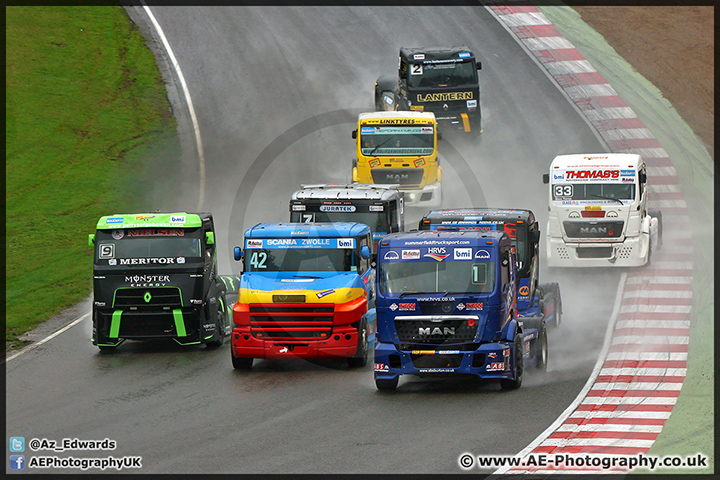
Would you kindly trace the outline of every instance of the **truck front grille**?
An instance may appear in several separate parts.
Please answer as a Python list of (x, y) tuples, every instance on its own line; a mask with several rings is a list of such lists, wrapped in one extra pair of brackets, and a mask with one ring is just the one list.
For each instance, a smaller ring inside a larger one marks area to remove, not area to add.
[(326, 339), (332, 334), (334, 305), (330, 304), (251, 304), (250, 309), (250, 326), (251, 332), (254, 337), (262, 339), (285, 340), (318, 341)]
[(412, 185), (417, 185), (421, 184), (424, 172), (423, 168), (376, 168), (372, 170), (373, 182), (377, 184), (389, 184)]
[(395, 317), (394, 322), (399, 341), (405, 343), (428, 345), (441, 345), (472, 342), (477, 332), (478, 324), (477, 317), (471, 316), (450, 315), (446, 316), (423, 317), (417, 316)]
[(153, 287), (149, 288), (121, 288), (116, 290), (113, 305), (114, 308), (125, 310), (129, 308), (169, 310), (182, 307), (182, 302), (180, 290), (176, 287)]
[(624, 220), (596, 221), (579, 221), (567, 220), (563, 222), (566, 235), (571, 238), (617, 238), (621, 236), (623, 230)]

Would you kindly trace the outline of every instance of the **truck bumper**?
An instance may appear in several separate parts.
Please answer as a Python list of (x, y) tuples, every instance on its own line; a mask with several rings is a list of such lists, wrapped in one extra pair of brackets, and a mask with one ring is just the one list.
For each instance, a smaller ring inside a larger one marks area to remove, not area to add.
[(482, 133), (481, 122), (481, 113), (479, 109), (477, 111), (448, 114), (441, 111), (435, 113), (439, 128), (460, 130), (467, 133), (473, 132), (476, 133)]
[(249, 327), (236, 326), (233, 330), (231, 340), (232, 355), (239, 358), (288, 358), (293, 357), (306, 359), (352, 357), (356, 354), (359, 337), (357, 329), (350, 325), (335, 326), (328, 339), (304, 341), (261, 339), (252, 335)]
[(374, 374), (376, 379), (392, 379), (400, 375), (435, 376), (462, 374), (471, 374), (484, 379), (511, 379), (513, 374), (511, 367), (512, 343), (508, 342), (480, 344), (476, 350), (469, 351), (453, 350), (457, 347), (428, 346), (426, 350), (399, 350), (397, 345), (388, 343), (377, 343), (374, 352)]
[(187, 345), (204, 343), (211, 339), (214, 335), (215, 324), (207, 321), (200, 308), (177, 308), (170, 311), (134, 311), (117, 309), (113, 310), (101, 310), (95, 309), (93, 313), (93, 344), (99, 346), (116, 346), (126, 339), (145, 340), (163, 338), (170, 338), (182, 345)]
[(635, 267), (644, 265), (648, 262), (649, 244), (649, 235), (642, 235), (638, 237), (626, 237), (622, 243), (599, 242), (595, 243), (567, 243), (561, 238), (548, 238), (546, 243), (548, 264), (549, 267)]
[(427, 185), (422, 189), (414, 190), (403, 190), (405, 206), (420, 207), (431, 207), (440, 206), (442, 196), (441, 183), (438, 182), (433, 184)]

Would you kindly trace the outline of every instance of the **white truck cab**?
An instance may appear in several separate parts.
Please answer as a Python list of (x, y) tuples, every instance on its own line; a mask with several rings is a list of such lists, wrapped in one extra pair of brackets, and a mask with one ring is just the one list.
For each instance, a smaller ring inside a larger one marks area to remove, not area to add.
[(552, 162), (549, 173), (543, 176), (544, 183), (549, 184), (549, 218), (546, 230), (548, 267), (601, 267), (605, 266), (628, 267), (642, 266), (649, 262), (652, 251), (661, 245), (661, 214), (647, 212), (647, 176), (645, 162), (638, 154), (599, 153), (559, 155)]

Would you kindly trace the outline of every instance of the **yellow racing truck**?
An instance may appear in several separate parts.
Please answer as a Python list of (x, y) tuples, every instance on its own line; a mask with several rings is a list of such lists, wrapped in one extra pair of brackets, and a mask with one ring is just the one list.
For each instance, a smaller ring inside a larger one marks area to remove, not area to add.
[(357, 157), (353, 160), (352, 173), (353, 182), (364, 184), (398, 184), (400, 190), (405, 191), (405, 202), (407, 206), (439, 206), (442, 198), (441, 183), (441, 168), (438, 157), (437, 143), (440, 138), (437, 129), (437, 122), (434, 114), (430, 112), (400, 111), (379, 111), (359, 114), (357, 128), (352, 133), (352, 137), (357, 143), (356, 153)]

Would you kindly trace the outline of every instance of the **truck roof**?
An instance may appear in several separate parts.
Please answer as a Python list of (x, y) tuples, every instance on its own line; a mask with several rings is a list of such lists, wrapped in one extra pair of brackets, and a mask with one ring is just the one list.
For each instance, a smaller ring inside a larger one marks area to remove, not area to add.
[(507, 234), (503, 231), (482, 231), (456, 230), (424, 230), (422, 231), (403, 232), (390, 234), (382, 238), (378, 245), (378, 248), (383, 248), (429, 246), (455, 246), (460, 247), (467, 246), (510, 245), (510, 240)]
[(179, 212), (171, 213), (164, 213), (156, 212), (151, 213), (115, 214), (101, 217), (98, 221), (96, 226), (97, 230), (110, 229), (133, 228), (196, 228), (202, 226), (203, 219), (207, 218), (212, 219), (212, 215), (206, 212), (196, 213)]
[(307, 199), (330, 200), (338, 199), (347, 200), (355, 200), (362, 199), (382, 201), (383, 200), (391, 200), (398, 197), (401, 193), (398, 189), (399, 185), (347, 184), (333, 185), (335, 184), (320, 184), (318, 185), (302, 185), (300, 190), (295, 191), (292, 195), (291, 200), (303, 200)]
[(364, 224), (356, 222), (335, 222), (313, 223), (308, 224), (302, 223), (281, 223), (260, 223), (246, 230), (245, 235), (246, 238), (274, 238), (278, 237), (283, 238), (287, 237), (300, 238), (322, 238), (345, 237), (352, 237), (360, 235), (371, 234), (370, 227)]
[[(404, 47), (400, 48), (400, 56), (405, 58), (411, 62), (429, 62), (433, 60), (443, 60), (451, 58), (464, 60), (475, 56), (466, 44), (461, 46), (442, 46), (420, 47)], [(419, 58), (415, 55), (423, 55), (423, 58)]]
[(374, 119), (403, 118), (413, 118), (419, 120), (428, 120), (434, 122), (436, 121), (434, 113), (430, 112), (412, 111), (378, 111), (374, 112), (364, 112), (359, 114), (358, 118), (358, 122), (366, 121)]
[(641, 156), (637, 154), (619, 153), (596, 153), (594, 154), (571, 154), (559, 155), (554, 158), (551, 164), (550, 170), (558, 169), (563, 170), (580, 167), (585, 168), (590, 167), (605, 168), (603, 167), (618, 168), (630, 168), (638, 170), (644, 165), (644, 161)]
[[(490, 220), (494, 221), (503, 220), (509, 220), (536, 221), (532, 211), (527, 209), (515, 209), (481, 208), (469, 207), (471, 208), (465, 208), (434, 210), (427, 212), (422, 218), (420, 223), (437, 223), (443, 220)], [(465, 218), (467, 217), (476, 217), (474, 218)]]

